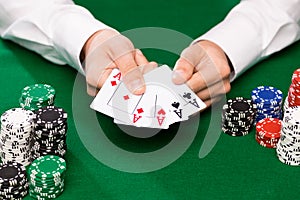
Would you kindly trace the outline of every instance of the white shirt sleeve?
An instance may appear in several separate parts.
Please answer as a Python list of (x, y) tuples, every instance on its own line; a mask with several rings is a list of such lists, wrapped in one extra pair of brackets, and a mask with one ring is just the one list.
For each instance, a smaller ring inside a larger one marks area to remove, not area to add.
[(205, 40), (211, 41), (219, 45), (227, 55), (232, 63), (234, 68), (234, 73), (232, 77), (232, 80), (245, 71), (250, 67), (259, 61), (275, 52), (276, 52), (296, 41), (300, 39), (300, 0), (242, 0), (237, 6), (233, 8), (223, 21), (194, 41)]
[(24, 1), (14, 0), (0, 0), (0, 33), (2, 38), (11, 40), (41, 55), (45, 58), (57, 64), (68, 64), (75, 68), (82, 73), (84, 73), (79, 58), (82, 48), (89, 37), (98, 30), (109, 28), (109, 27), (95, 19), (89, 11), (82, 7), (76, 5), (70, 0), (28, 0)]

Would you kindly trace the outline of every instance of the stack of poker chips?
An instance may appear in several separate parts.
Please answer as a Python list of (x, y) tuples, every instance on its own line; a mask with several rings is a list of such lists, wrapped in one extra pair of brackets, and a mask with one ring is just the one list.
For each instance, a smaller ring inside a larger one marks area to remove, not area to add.
[(65, 156), (67, 150), (66, 139), (68, 126), (67, 125), (67, 113), (61, 108), (54, 106), (47, 106), (35, 111), (35, 115), (34, 123), (35, 121), (35, 129), (33, 135), (32, 157), (35, 159), (41, 156), (46, 155), (55, 155), (63, 157)]
[(55, 90), (52, 86), (45, 84), (33, 84), (35, 85), (30, 85), (25, 87), (22, 91), (21, 98), (20, 96), (19, 102), (21, 107), (27, 110), (29, 110), (33, 111), (38, 109), (49, 105), (53, 105), (55, 97)]
[(31, 161), (31, 144), (32, 134), (34, 127), (34, 112), (20, 108), (13, 108), (8, 110), (2, 114), (1, 119), (0, 145), (0, 151), (1, 149), (0, 155), (2, 162), (9, 162), (7, 161), (17, 162), (25, 166), (29, 165)]
[(288, 98), (289, 106), (291, 107), (296, 106), (300, 106), (300, 69), (296, 69), (298, 70), (295, 70), (292, 76), (292, 82), (289, 88), (288, 94)]
[(64, 180), (66, 169), (66, 163), (64, 159), (57, 156), (50, 155), (40, 157), (33, 161), (29, 168), (27, 172), (29, 181), (29, 193), (31, 197), (38, 199), (50, 199), (57, 198), (64, 190)]
[(255, 104), (253, 104), (251, 100), (246, 98), (240, 97), (235, 97), (237, 98), (229, 99), (227, 102), (223, 107), (222, 120), (222, 130), (227, 134), (233, 136), (243, 136), (248, 134), (253, 124), (256, 112), (256, 108)]
[(289, 165), (293, 165), (297, 166), (300, 165), (300, 106), (295, 106), (297, 107), (291, 107), (289, 108), (285, 111), (283, 121), (282, 119), (281, 137), (278, 143), (277, 148), (276, 150), (278, 159), (282, 162)]
[(261, 119), (268, 118), (276, 118), (281, 119), (282, 117), (282, 106), (283, 96), (281, 91), (280, 90), (270, 86), (260, 86), (252, 90), (251, 97), (254, 104), (256, 104), (257, 110), (256, 118), (256, 122), (260, 121)]
[(28, 181), (26, 177), (26, 170), (24, 166), (18, 163), (12, 162), (8, 162), (8, 163), (0, 165), (0, 199), (2, 199), (9, 200), (7, 199), (16, 200), (21, 200), (28, 194), (29, 184), (28, 186)]
[(261, 120), (256, 124), (256, 133), (255, 138), (258, 143), (262, 146), (269, 148), (276, 148), (281, 135), (281, 120), (276, 118), (265, 118)]
[(300, 69), (296, 69), (298, 70), (295, 70), (292, 76), (291, 85), (290, 85), (287, 98), (285, 100), (284, 109), (295, 106), (300, 106)]

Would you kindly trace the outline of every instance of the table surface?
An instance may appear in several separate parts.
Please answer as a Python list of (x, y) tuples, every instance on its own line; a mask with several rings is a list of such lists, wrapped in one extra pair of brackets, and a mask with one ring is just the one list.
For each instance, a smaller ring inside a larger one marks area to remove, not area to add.
[[(172, 126), (169, 130), (161, 131), (152, 137), (144, 138), (129, 136), (133, 134), (146, 135), (152, 132), (116, 126), (109, 117), (94, 112), (88, 107), (93, 98), (86, 95), (84, 78), (69, 66), (58, 66), (43, 59), (38, 55), (20, 47), (12, 42), (0, 40), (1, 101), (0, 108), (1, 113), (10, 108), (17, 107), (20, 92), (24, 86), (36, 83), (49, 83), (57, 90), (56, 105), (65, 108), (69, 115), (68, 146), (68, 152), (66, 158), (68, 166), (65, 192), (57, 199), (200, 199), (299, 199), (300, 183), (300, 168), (284, 165), (277, 158), (274, 149), (267, 149), (257, 144), (254, 138), (254, 129), (245, 137), (231, 137), (222, 133), (218, 125), (220, 117), (215, 108), (209, 109), (187, 122)], [(181, 49), (188, 45), (191, 39), (203, 33), (223, 19), (226, 14), (238, 1), (204, 0), (199, 1), (187, 0), (183, 2), (178, 0), (170, 1), (151, 0), (153, 1), (120, 0), (100, 1), (90, 0), (77, 0), (75, 2), (89, 9), (97, 18), (114, 27), (127, 36), (152, 60), (173, 66)], [(300, 66), (300, 43), (298, 42), (258, 64), (232, 83), (232, 89), (227, 98), (238, 96), (249, 97), (251, 90), (260, 85), (270, 85), (278, 88), (287, 94), (292, 72)], [(25, 199), (32, 199), (28, 195)]]

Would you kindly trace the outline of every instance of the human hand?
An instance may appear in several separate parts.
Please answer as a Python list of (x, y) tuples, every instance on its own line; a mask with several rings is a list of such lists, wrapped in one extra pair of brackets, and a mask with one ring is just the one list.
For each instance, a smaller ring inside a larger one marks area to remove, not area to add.
[(148, 61), (139, 49), (135, 49), (133, 44), (128, 38), (113, 30), (106, 29), (97, 32), (90, 37), (84, 46), (81, 57), (84, 62), (86, 77), (87, 89), (87, 93), (92, 96), (95, 96), (106, 80), (113, 69), (118, 68), (121, 72), (123, 76), (123, 82), (131, 93), (138, 95), (143, 94), (146, 88), (143, 77), (143, 74), (157, 67), (156, 62), (148, 62)]
[(221, 48), (213, 42), (207, 41), (200, 41), (183, 50), (180, 57), (177, 61), (174, 68), (173, 77), (173, 83), (178, 84), (186, 83), (197, 95), (201, 99), (202, 99), (207, 106), (211, 106), (215, 102), (220, 101), (223, 95), (230, 91), (231, 87), (230, 82), (230, 75), (231, 69), (228, 62), (225, 54)]

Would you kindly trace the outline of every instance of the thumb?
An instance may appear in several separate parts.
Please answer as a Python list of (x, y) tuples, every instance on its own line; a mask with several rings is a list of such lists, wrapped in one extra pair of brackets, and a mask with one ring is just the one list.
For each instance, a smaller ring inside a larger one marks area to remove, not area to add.
[(146, 88), (142, 72), (141, 71), (137, 66), (137, 64), (134, 57), (133, 52), (130, 52), (126, 54), (119, 57), (115, 62), (123, 75), (123, 81), (128, 90), (132, 93), (136, 95), (140, 95), (144, 93), (146, 89)]
[(177, 61), (174, 68), (173, 72), (172, 79), (175, 84), (182, 84), (184, 83), (192, 77), (194, 69), (194, 66), (189, 62), (185, 59), (181, 57), (177, 60)]

